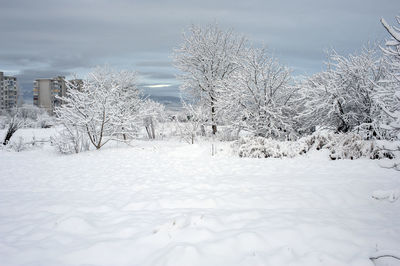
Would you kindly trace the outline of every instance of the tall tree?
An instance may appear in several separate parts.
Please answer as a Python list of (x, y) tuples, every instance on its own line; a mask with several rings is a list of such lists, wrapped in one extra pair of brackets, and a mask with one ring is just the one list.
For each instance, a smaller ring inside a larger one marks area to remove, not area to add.
[(174, 64), (182, 73), (179, 77), (183, 83), (180, 89), (196, 99), (202, 105), (209, 110), (208, 115), (211, 125), (213, 134), (217, 133), (217, 125), (221, 118), (221, 111), (223, 107), (220, 102), (223, 84), (226, 84), (231, 77), (240, 66), (238, 60), (244, 51), (246, 40), (243, 36), (239, 36), (230, 30), (221, 30), (217, 24), (211, 24), (203, 27), (192, 25), (187, 33), (183, 33), (183, 42), (179, 48), (174, 51)]
[(376, 49), (370, 48), (365, 48), (358, 54), (346, 56), (342, 56), (333, 51), (330, 56), (326, 71), (316, 74), (303, 83), (303, 99), (306, 107), (302, 116), (307, 118), (304, 122), (305, 126), (326, 126), (334, 129), (339, 132), (348, 132), (356, 129), (365, 133), (367, 138), (380, 138), (380, 129), (381, 111), (375, 99), (378, 87), (383, 85), (382, 81), (387, 77), (387, 67), (385, 62)]
[[(381, 21), (384, 27), (391, 36), (391, 40), (386, 42), (386, 46), (383, 50), (386, 56), (386, 58), (390, 66), (390, 71), (391, 75), (390, 84), (393, 88), (393, 92), (388, 94), (383, 91), (379, 92), (384, 95), (381, 98), (381, 106), (390, 119), (389, 126), (392, 130), (396, 132), (398, 138), (400, 139), (400, 28), (398, 27), (390, 26), (383, 18)], [(398, 24), (400, 25), (400, 15), (396, 19)]]

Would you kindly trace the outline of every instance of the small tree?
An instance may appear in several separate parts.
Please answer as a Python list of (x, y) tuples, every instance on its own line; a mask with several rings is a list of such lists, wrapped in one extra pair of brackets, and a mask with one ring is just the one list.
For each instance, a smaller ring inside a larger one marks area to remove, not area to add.
[(78, 131), (86, 134), (94, 148), (99, 149), (112, 139), (118, 139), (119, 136), (124, 136), (124, 139), (136, 133), (137, 128), (140, 104), (141, 104), (140, 93), (136, 85), (136, 75), (134, 72), (126, 71), (117, 72), (106, 67), (102, 68), (96, 68), (82, 83), (79, 87), (71, 83), (67, 83), (68, 88), (66, 97), (60, 97), (64, 104), (55, 109), (59, 121), (65, 125), (76, 127)]
[(272, 57), (268, 53), (266, 49), (248, 48), (241, 61), (241, 67), (227, 85), (227, 90), (224, 94), (225, 105), (230, 107), (226, 108), (227, 116), (231, 116), (230, 122), (237, 127), (241, 127), (257, 136), (277, 138), (287, 135), (290, 131), (291, 125), (288, 118), (285, 114), (285, 109), (291, 107), (287, 104), (293, 93), (293, 86), (289, 86), (290, 78), (290, 73), (288, 69), (280, 64)]

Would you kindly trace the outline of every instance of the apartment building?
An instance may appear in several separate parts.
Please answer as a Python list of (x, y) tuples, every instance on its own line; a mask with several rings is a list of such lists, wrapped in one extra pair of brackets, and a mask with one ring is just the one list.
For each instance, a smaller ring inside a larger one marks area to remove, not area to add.
[(33, 98), (33, 104), (39, 107), (47, 110), (49, 114), (54, 114), (54, 107), (58, 106), (62, 103), (56, 96), (66, 96), (66, 90), (65, 77), (59, 75), (58, 77), (42, 79), (37, 79), (34, 81)]
[(0, 110), (8, 110), (17, 107), (18, 101), (18, 93), (17, 78), (15, 77), (9, 76), (5, 76), (3, 72), (0, 72)]

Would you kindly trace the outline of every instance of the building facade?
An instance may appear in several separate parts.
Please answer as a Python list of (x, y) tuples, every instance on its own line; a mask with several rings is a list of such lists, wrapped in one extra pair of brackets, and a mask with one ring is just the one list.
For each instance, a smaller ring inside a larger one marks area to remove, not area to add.
[(17, 78), (15, 77), (9, 76), (5, 76), (3, 72), (0, 72), (0, 110), (9, 110), (13, 108), (17, 107), (18, 101), (18, 93)]
[(39, 107), (47, 110), (50, 114), (54, 114), (54, 107), (61, 105), (61, 101), (56, 96), (63, 97), (66, 95), (66, 90), (65, 77), (61, 76), (52, 78), (48, 79), (37, 79), (34, 81), (33, 98), (33, 104)]

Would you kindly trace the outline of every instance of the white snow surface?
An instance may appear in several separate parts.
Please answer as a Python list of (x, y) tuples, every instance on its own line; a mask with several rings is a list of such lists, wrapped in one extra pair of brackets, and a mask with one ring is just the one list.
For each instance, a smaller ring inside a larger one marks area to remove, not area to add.
[[(400, 201), (380, 201), (372, 197), (377, 190), (387, 191), (400, 187), (399, 171), (379, 167), (378, 162), (366, 159), (330, 161), (324, 151), (315, 152), (302, 157), (287, 159), (261, 159), (239, 158), (229, 153), (229, 144), (217, 143), (217, 156), (211, 156), (211, 143), (205, 142), (193, 145), (171, 141), (133, 141), (133, 148), (120, 145), (73, 155), (60, 155), (51, 146), (20, 152), (0, 151), (0, 266), (28, 265), (32, 266), (61, 265), (169, 265), (174, 266), (211, 265), (362, 265), (398, 265), (398, 260), (386, 258), (384, 264), (369, 258), (383, 250), (400, 251)], [(19, 130), (18, 134), (45, 136), (47, 131)]]

